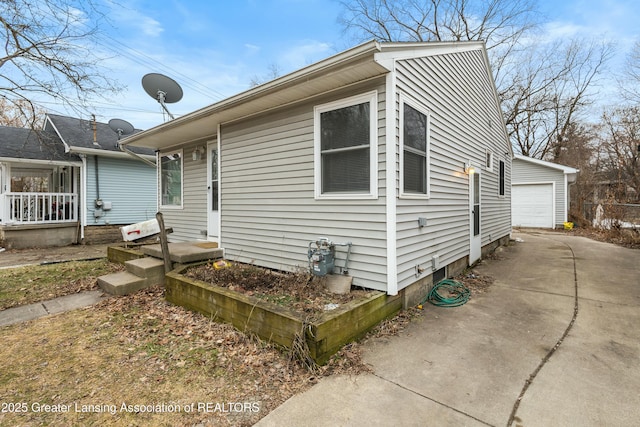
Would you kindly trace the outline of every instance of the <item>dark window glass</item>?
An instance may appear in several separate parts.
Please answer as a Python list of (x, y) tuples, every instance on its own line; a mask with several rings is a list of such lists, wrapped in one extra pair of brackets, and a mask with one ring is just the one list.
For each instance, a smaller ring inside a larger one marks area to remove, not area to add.
[(322, 164), (321, 173), (322, 193), (346, 192), (357, 193), (368, 193), (370, 188), (370, 105), (369, 102), (320, 113), (321, 137), (321, 160)]
[(427, 116), (408, 105), (404, 103), (403, 116), (403, 141), (404, 145), (403, 162), (404, 192), (410, 193), (427, 194)]

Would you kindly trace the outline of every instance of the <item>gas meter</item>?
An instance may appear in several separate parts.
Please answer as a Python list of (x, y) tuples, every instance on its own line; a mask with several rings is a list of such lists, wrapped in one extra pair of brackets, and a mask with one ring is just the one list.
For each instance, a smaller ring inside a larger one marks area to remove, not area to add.
[[(319, 276), (324, 276), (328, 274), (332, 274), (335, 267), (335, 262), (336, 246), (348, 246), (348, 251), (346, 257), (343, 273), (347, 274), (348, 261), (351, 248), (351, 242), (345, 243), (334, 243), (327, 238), (321, 237), (317, 241), (309, 243), (308, 249), (309, 267), (312, 274)], [(315, 244), (315, 248), (311, 247)]]

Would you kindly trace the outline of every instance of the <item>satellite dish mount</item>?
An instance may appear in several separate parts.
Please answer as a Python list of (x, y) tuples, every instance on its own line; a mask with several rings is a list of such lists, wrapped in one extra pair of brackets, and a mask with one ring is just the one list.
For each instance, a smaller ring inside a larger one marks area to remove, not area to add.
[(111, 119), (108, 123), (111, 129), (118, 134), (118, 140), (120, 140), (122, 136), (131, 135), (134, 131), (134, 127), (128, 122), (124, 120), (120, 119)]
[(183, 92), (179, 84), (169, 77), (156, 73), (148, 73), (142, 79), (142, 85), (147, 94), (158, 101), (164, 110), (173, 121), (174, 117), (166, 107), (166, 103), (174, 103), (180, 101), (183, 95)]

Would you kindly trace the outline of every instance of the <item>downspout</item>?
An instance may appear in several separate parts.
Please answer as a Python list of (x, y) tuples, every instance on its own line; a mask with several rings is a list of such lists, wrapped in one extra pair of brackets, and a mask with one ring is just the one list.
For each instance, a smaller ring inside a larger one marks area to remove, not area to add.
[(85, 236), (84, 231), (85, 231), (87, 212), (87, 162), (85, 154), (79, 154), (82, 161), (81, 172), (80, 199), (81, 213), (80, 224), (81, 222), (80, 242), (84, 242)]
[(224, 248), (222, 241), (222, 166), (222, 160), (221, 143), (222, 145), (221, 136), (221, 125), (222, 124), (218, 123), (217, 130), (217, 140), (218, 162), (218, 202), (218, 222), (217, 226), (218, 230), (218, 246)]
[(98, 171), (99, 166), (98, 155), (95, 155), (94, 158), (95, 169), (94, 167), (96, 186), (96, 203), (100, 200), (100, 196), (99, 177), (99, 169)]
[(120, 150), (133, 157), (139, 160), (140, 160), (150, 166), (156, 168), (158, 163), (154, 163), (147, 159), (129, 150), (126, 146), (124, 142), (120, 142), (117, 146), (121, 149)]
[(123, 152), (139, 160), (152, 167), (156, 168), (157, 166), (158, 157), (156, 155), (156, 163), (153, 162), (131, 151), (127, 148), (127, 142), (118, 140), (117, 145), (118, 148)]
[(386, 117), (386, 189), (386, 217), (387, 239), (387, 295), (398, 295), (397, 251), (397, 205), (396, 182), (396, 152), (397, 148), (396, 143), (397, 138), (396, 121), (397, 112), (396, 109), (396, 87), (395, 60), (393, 60), (391, 66), (391, 70), (386, 76), (386, 97), (385, 101)]
[[(161, 167), (159, 166), (156, 169), (156, 212), (161, 212), (160, 208), (161, 204), (162, 191), (161, 186)], [(156, 158), (156, 165), (159, 165), (161, 160), (160, 154), (159, 150), (155, 152)]]

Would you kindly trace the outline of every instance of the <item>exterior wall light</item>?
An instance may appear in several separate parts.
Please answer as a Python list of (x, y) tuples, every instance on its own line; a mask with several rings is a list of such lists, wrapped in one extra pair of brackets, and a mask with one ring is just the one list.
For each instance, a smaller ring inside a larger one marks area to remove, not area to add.
[(464, 166), (464, 170), (465, 174), (471, 175), (475, 173), (475, 167), (471, 165), (471, 161), (467, 161)]

